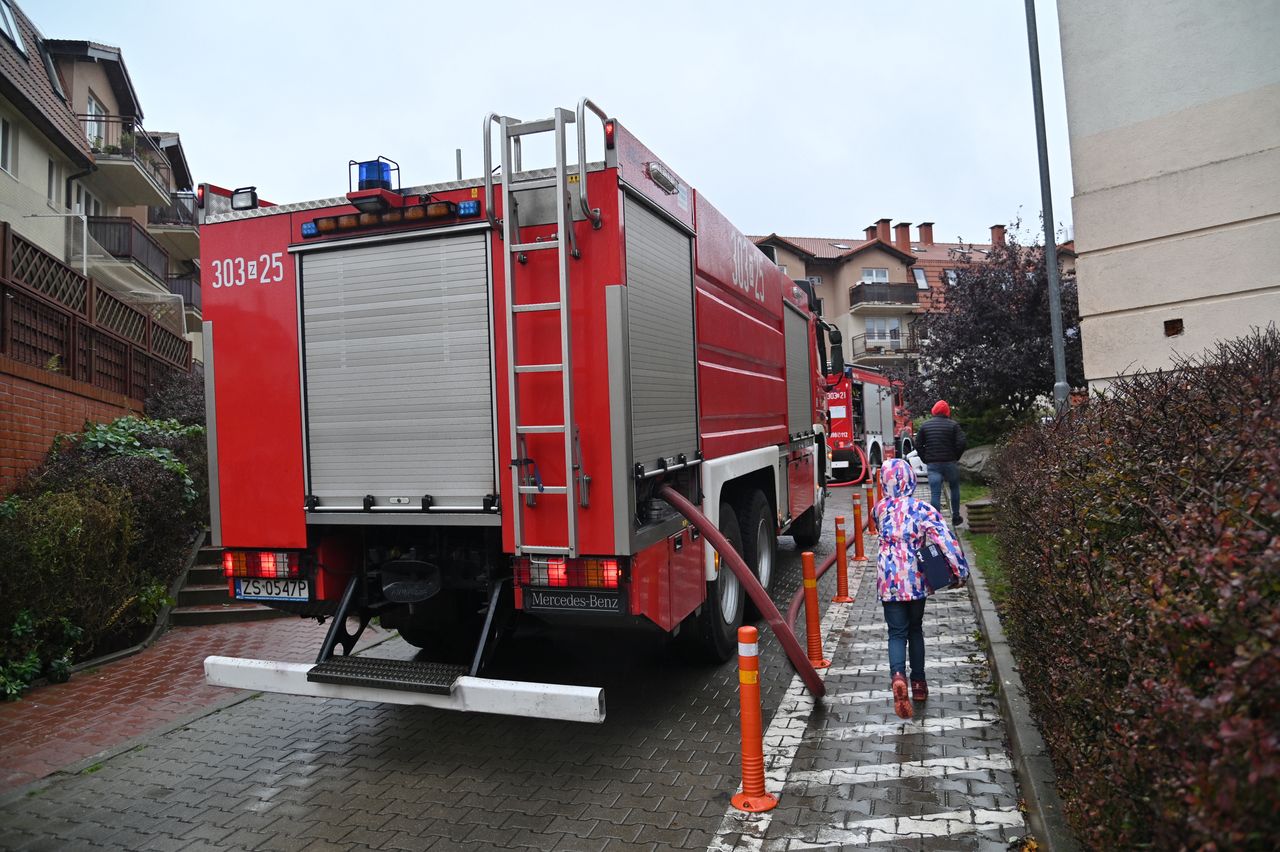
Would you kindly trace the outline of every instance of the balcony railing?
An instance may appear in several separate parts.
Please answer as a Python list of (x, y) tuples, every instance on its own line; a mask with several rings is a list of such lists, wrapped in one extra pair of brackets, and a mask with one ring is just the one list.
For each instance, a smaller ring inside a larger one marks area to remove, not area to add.
[(154, 277), (158, 283), (164, 284), (168, 272), (169, 256), (162, 246), (133, 219), (126, 217), (88, 217), (89, 231), (91, 238), (104, 247), (113, 257), (136, 262)]
[(862, 282), (849, 287), (850, 306), (875, 304), (901, 306), (913, 306), (917, 304), (918, 292), (916, 285), (912, 284)]
[(164, 206), (149, 206), (148, 211), (148, 224), (155, 226), (180, 227), (196, 228), (195, 203), (195, 194), (190, 192), (173, 192), (169, 204)]
[(79, 119), (95, 155), (100, 158), (132, 159), (140, 169), (153, 178), (164, 191), (169, 190), (171, 170), (166, 158), (138, 121), (129, 116), (78, 114)]
[(167, 280), (168, 287), (171, 292), (182, 297), (185, 308), (193, 309), (198, 312), (202, 311), (200, 281), (196, 274), (192, 273), (187, 275), (169, 276)]
[(889, 331), (874, 331), (852, 337), (851, 350), (852, 357), (901, 357), (918, 354), (920, 341), (916, 334), (909, 331), (893, 330)]
[(6, 222), (0, 222), (0, 355), (142, 401), (152, 383), (169, 369), (190, 370), (190, 343), (147, 314), (14, 233)]

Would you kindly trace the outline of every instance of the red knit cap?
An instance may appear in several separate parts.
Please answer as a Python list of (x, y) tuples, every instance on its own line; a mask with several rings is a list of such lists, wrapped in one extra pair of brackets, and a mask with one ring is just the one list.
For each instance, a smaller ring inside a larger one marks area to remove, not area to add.
[(940, 415), (949, 417), (951, 413), (950, 405), (944, 400), (940, 400), (935, 403), (931, 410), (932, 415)]

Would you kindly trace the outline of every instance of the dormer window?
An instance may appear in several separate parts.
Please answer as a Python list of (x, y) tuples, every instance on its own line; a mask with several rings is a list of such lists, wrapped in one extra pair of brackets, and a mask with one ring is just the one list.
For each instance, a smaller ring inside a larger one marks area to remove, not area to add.
[(12, 42), (19, 52), (25, 56), (26, 52), (24, 43), (13, 12), (6, 0), (0, 0), (0, 31)]

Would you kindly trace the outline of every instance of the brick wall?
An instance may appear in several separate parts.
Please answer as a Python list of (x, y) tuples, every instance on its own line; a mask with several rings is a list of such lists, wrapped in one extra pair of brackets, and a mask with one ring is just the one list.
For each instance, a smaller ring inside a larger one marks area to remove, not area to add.
[(27, 473), (43, 461), (55, 434), (80, 431), (86, 421), (106, 422), (128, 414), (141, 412), (141, 405), (135, 400), (73, 380), (63, 375), (34, 367), (0, 355), (0, 498), (11, 493)]

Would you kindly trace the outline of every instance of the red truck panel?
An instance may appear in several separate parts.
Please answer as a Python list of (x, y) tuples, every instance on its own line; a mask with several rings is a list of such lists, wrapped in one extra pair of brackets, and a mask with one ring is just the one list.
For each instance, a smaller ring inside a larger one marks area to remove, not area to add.
[(758, 249), (701, 196), (697, 195), (696, 285), (697, 347), (701, 433), (705, 458), (715, 458), (788, 441), (785, 354), (782, 318), (782, 287), (791, 283)]
[(707, 587), (704, 577), (703, 538), (693, 539), (693, 528), (686, 528), (674, 535), (649, 547), (632, 558), (631, 566), (630, 612), (635, 615), (643, 615), (665, 630), (670, 631), (704, 600)]

